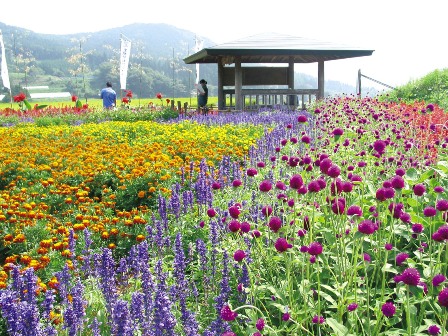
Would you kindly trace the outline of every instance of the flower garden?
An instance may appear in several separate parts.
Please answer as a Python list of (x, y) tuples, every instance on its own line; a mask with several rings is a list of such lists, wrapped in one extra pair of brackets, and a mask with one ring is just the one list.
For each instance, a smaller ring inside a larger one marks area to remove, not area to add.
[(446, 335), (448, 314), (448, 156), (448, 115), (436, 105), (419, 101), (412, 104), (383, 102), (377, 99), (346, 96), (318, 101), (306, 111), (291, 111), (278, 108), (253, 112), (217, 113), (206, 116), (173, 113), (155, 115), (143, 110), (97, 112), (86, 106), (58, 109), (50, 107), (28, 111), (0, 110), (0, 208), (0, 331), (5, 335), (179, 335), (184, 336), (287, 335)]

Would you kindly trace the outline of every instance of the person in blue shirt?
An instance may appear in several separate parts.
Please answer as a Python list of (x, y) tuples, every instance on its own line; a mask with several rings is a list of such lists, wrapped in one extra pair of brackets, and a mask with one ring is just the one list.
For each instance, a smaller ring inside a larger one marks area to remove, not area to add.
[(117, 95), (115, 91), (113, 90), (111, 82), (106, 82), (106, 87), (101, 90), (100, 96), (103, 101), (103, 107), (107, 109), (113, 109), (116, 105), (116, 99)]

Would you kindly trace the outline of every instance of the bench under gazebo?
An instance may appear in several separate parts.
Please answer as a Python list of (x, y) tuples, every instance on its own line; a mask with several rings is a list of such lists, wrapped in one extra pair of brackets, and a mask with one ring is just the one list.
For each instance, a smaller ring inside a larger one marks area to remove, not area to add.
[[(299, 37), (274, 33), (264, 33), (203, 49), (183, 59), (186, 64), (208, 64), (215, 63), (219, 66), (217, 70), (218, 78), (218, 110), (224, 110), (230, 108), (241, 110), (250, 108), (254, 99), (254, 106), (272, 104), (284, 104), (293, 105), (304, 104), (305, 100), (320, 99), (324, 97), (324, 62), (334, 60), (366, 56), (371, 56), (374, 50), (370, 50), (325, 42)], [(294, 63), (318, 63), (318, 89), (294, 89)], [(226, 106), (226, 99), (230, 95), (230, 106)], [(266, 86), (284, 87), (286, 88), (261, 88)], [(278, 64), (287, 64), (287, 66), (278, 66)]]

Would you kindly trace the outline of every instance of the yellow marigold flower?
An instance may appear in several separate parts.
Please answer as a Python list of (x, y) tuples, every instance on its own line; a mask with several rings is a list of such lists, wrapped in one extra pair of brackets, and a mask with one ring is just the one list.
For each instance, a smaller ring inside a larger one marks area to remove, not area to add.
[(116, 236), (114, 235), (118, 235), (119, 231), (117, 228), (113, 228), (110, 230), (110, 234)]
[(0, 289), (4, 289), (7, 288), (7, 283), (1, 280), (0, 281)]
[(110, 243), (108, 246), (109, 249), (115, 249), (116, 247), (116, 245), (114, 243)]
[(101, 238), (104, 239), (108, 239), (109, 237), (109, 233), (107, 231), (103, 231), (101, 234)]
[(137, 242), (143, 242), (141, 241), (145, 240), (146, 237), (144, 235), (140, 234), (136, 237)]

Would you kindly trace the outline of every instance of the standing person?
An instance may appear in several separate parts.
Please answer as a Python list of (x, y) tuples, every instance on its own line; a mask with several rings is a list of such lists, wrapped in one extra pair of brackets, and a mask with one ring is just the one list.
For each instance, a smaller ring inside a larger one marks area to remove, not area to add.
[(203, 79), (202, 78), (199, 82), (200, 86), (201, 85), (198, 89), (198, 104), (199, 112), (202, 110), (205, 116), (208, 112), (207, 102), (208, 100), (208, 90), (207, 83), (208, 82)]
[(117, 95), (115, 91), (112, 87), (112, 83), (107, 81), (106, 86), (106, 87), (101, 90), (100, 97), (102, 98), (103, 102), (103, 107), (107, 109), (113, 109), (116, 105), (116, 101)]

